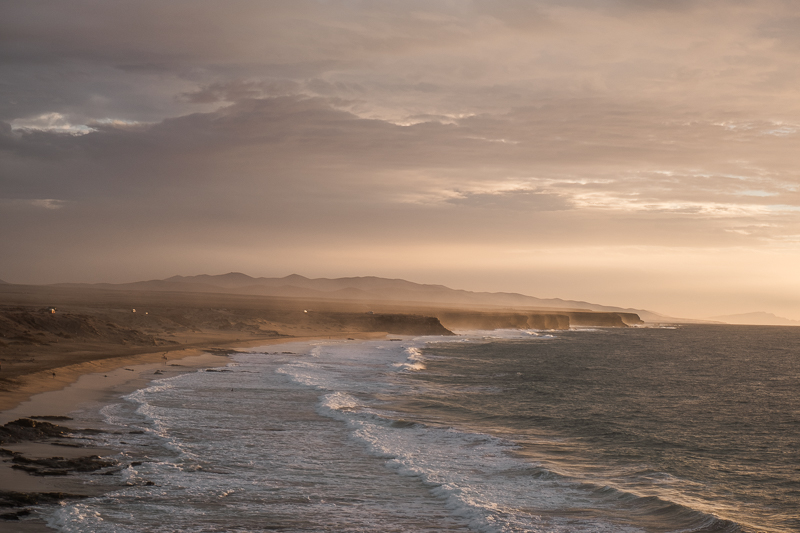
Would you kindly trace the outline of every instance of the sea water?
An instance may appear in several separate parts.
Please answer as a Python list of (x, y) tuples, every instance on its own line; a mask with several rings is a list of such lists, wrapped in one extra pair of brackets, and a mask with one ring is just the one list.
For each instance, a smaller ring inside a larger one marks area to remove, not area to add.
[(588, 329), (552, 332), (518, 331), (472, 332), (453, 337), (402, 338), (373, 341), (322, 341), (267, 347), (236, 355), (230, 365), (157, 381), (104, 408), (103, 416), (113, 430), (103, 438), (126, 451), (119, 459), (131, 465), (117, 474), (120, 488), (98, 498), (66, 503), (44, 512), (51, 527), (64, 532), (381, 531), (574, 532), (800, 532), (800, 328), (717, 326), (683, 326), (675, 328)]

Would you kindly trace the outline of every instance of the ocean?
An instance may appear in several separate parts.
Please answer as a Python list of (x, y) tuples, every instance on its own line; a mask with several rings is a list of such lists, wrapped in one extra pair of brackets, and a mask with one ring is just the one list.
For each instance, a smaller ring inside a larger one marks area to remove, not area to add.
[(106, 443), (123, 449), (120, 488), (103, 496), (42, 510), (50, 526), (63, 532), (440, 531), (509, 532), (800, 532), (800, 328), (692, 325), (669, 328), (585, 329), (552, 332), (522, 331), (467, 332), (456, 337), (399, 338), (374, 341), (322, 341), (271, 346), (236, 354), (229, 365), (156, 381), (102, 409)]

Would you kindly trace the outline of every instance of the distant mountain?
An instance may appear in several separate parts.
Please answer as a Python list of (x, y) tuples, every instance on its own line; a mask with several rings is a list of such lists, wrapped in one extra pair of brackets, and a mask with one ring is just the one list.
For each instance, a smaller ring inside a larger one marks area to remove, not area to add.
[(454, 305), (510, 307), (520, 307), (555, 310), (581, 310), (636, 313), (647, 322), (674, 322), (678, 320), (644, 310), (629, 309), (561, 299), (543, 299), (516, 293), (499, 293), (477, 292), (452, 289), (442, 285), (420, 284), (400, 279), (389, 279), (370, 276), (331, 279), (323, 278), (313, 279), (294, 274), (281, 278), (255, 278), (242, 273), (233, 272), (220, 275), (175, 276), (162, 280), (154, 280), (123, 284), (60, 284), (65, 285), (121, 290), (137, 290), (228, 293), (281, 297), (373, 301), (388, 301)]
[(10, 284), (2, 280), (0, 280), (0, 285), (7, 285)]
[(729, 324), (746, 325), (772, 325), (795, 326), (800, 326), (800, 321), (785, 318), (777, 316), (771, 313), (763, 312), (753, 312), (749, 313), (728, 315), (713, 317), (712, 320), (724, 322)]

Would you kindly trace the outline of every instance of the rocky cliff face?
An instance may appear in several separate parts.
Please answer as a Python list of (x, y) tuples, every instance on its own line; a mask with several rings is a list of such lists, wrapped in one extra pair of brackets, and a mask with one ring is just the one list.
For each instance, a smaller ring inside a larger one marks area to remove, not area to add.
[(621, 327), (627, 327), (631, 325), (643, 324), (643, 321), (635, 313), (626, 313), (580, 312), (567, 312), (572, 326)]
[(450, 311), (435, 313), (445, 327), (455, 330), (463, 330), (478, 329), (482, 330), (503, 329), (526, 329), (565, 330), (572, 326), (621, 327), (643, 323), (635, 313), (577, 312), (572, 311), (551, 313), (547, 312), (532, 312), (526, 313), (496, 312)]
[(524, 329), (569, 329), (570, 321), (568, 315), (557, 313), (523, 313), (497, 312), (499, 313), (464, 311), (444, 311), (436, 314), (444, 326), (450, 329), (461, 330)]
[(342, 313), (321, 313), (324, 318), (335, 323), (344, 330), (375, 332), (385, 332), (398, 335), (454, 335), (451, 331), (443, 326), (438, 318), (429, 316), (406, 314)]

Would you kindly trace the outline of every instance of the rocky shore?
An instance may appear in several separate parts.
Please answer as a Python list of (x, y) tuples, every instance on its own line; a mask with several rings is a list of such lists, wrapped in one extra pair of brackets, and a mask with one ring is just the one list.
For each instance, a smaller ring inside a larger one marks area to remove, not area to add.
[[(38, 506), (94, 496), (111, 489), (120, 482), (111, 477), (127, 466), (107, 456), (114, 452), (86, 444), (101, 431), (94, 429), (75, 429), (43, 420), (47, 418), (63, 422), (71, 419), (61, 416), (16, 419), (0, 427), (0, 521), (0, 531), (9, 529), (3, 523), (24, 521), (27, 530), (34, 526), (45, 527), (35, 516)], [(84, 475), (101, 476), (88, 483)]]

